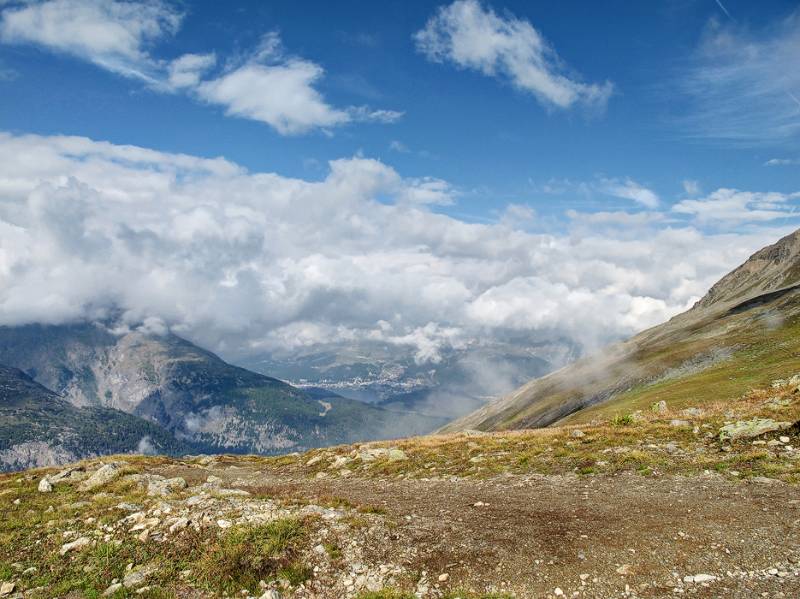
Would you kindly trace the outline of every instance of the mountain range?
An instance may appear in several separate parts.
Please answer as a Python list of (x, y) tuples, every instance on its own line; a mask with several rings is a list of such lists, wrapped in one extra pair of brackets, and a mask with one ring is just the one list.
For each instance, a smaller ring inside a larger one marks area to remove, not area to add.
[[(400, 413), (343, 397), (329, 391), (317, 389), (301, 390), (276, 379), (228, 364), (215, 355), (169, 332), (111, 327), (100, 322), (65, 325), (31, 325), (0, 328), (0, 362), (3, 366), (4, 391), (0, 429), (1, 463), (8, 468), (64, 460), (107, 452), (147, 451), (165, 453), (187, 452), (275, 454), (340, 443), (425, 433), (445, 423), (445, 419), (412, 413)], [(97, 443), (85, 442), (85, 427), (77, 426), (82, 421), (89, 422), (99, 438), (109, 435), (107, 427), (128, 431), (103, 450)], [(39, 457), (26, 457), (33, 438), (39, 439)], [(32, 437), (23, 431), (34, 430), (44, 421), (46, 433)], [(16, 390), (24, 390), (24, 403)]]

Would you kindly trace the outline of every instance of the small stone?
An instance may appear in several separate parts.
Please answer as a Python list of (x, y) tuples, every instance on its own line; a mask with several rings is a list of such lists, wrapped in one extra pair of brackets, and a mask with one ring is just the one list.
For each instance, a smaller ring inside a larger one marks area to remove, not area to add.
[(625, 575), (629, 575), (631, 572), (631, 566), (628, 564), (624, 564), (622, 565), (616, 569), (617, 574), (625, 576)]
[(554, 595), (558, 597), (563, 597), (564, 595), (564, 593), (562, 589), (558, 587), (557, 586), (554, 590)]
[(144, 568), (143, 569), (132, 571), (125, 576), (122, 583), (124, 587), (129, 589), (138, 587), (144, 584), (151, 571), (150, 569)]
[(120, 583), (113, 583), (103, 592), (102, 596), (105, 597), (111, 596), (115, 594), (119, 590), (124, 586)]
[(62, 556), (71, 551), (79, 550), (91, 544), (91, 540), (86, 537), (81, 537), (76, 540), (65, 544), (61, 547), (60, 552)]
[(782, 443), (785, 444), (790, 442), (790, 437), (786, 436), (780, 436), (778, 440)]
[(161, 480), (153, 480), (148, 485), (147, 492), (148, 496), (165, 496), (175, 492), (186, 488), (187, 486), (186, 480), (180, 477)]
[(15, 591), (16, 587), (15, 583), (6, 581), (0, 585), (0, 596), (5, 596), (9, 595)]
[(689, 426), (690, 422), (686, 420), (678, 419), (672, 419), (669, 424), (673, 427), (680, 427)]
[(691, 576), (691, 575), (683, 577), (684, 583), (705, 583), (712, 582), (716, 580), (716, 576), (711, 575), (707, 574), (699, 574)]
[(169, 531), (172, 533), (185, 529), (189, 525), (189, 520), (183, 516), (176, 521), (170, 526)]
[(218, 520), (217, 521), (217, 525), (222, 529), (227, 529), (231, 527), (233, 523), (229, 521), (224, 519), (220, 519)]
[(388, 452), (388, 460), (391, 462), (407, 460), (407, 456), (405, 452), (397, 448), (391, 448)]
[(572, 431), (571, 430), (570, 437), (575, 438), (581, 438), (585, 436), (585, 433), (580, 430), (576, 429)]
[(447, 582), (449, 579), (449, 574), (447, 573), (443, 573), (438, 576), (438, 581), (441, 582)]
[(38, 487), (38, 491), (42, 493), (49, 493), (53, 491), (53, 487), (49, 480), (45, 476), (39, 483)]
[(259, 599), (281, 599), (281, 595), (280, 594), (277, 590), (273, 589), (269, 589), (262, 595), (261, 595)]

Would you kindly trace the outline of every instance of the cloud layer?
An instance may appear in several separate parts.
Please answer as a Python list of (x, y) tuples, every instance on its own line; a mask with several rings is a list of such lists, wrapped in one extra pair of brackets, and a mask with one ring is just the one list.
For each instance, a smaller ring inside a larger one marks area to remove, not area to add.
[[(377, 340), (409, 352), (419, 361), (437, 361), (440, 350), (490, 340), (569, 337), (587, 349), (662, 321), (695, 301), (718, 277), (788, 229), (754, 229), (748, 234), (707, 235), (689, 225), (664, 225), (661, 212), (573, 215), (569, 229), (558, 235), (532, 234), (515, 228), (515, 222), (537, 218), (531, 209), (513, 205), (497, 224), (470, 224), (433, 211), (431, 205), (456, 201), (449, 184), (436, 179), (408, 179), (380, 161), (359, 157), (332, 161), (323, 181), (311, 181), (248, 171), (224, 159), (207, 159), (70, 137), (0, 135), (0, 324), (104, 318), (121, 310), (123, 321), (168, 327), (228, 355)], [(707, 197), (712, 202), (729, 192), (721, 189)]]
[(578, 104), (604, 108), (614, 89), (610, 81), (603, 84), (587, 84), (568, 74), (555, 51), (529, 21), (518, 19), (512, 16), (500, 17), (490, 8), (486, 8), (477, 0), (459, 0), (440, 8), (414, 36), (418, 50), (435, 62), (447, 62), (509, 81), (514, 87), (532, 94), (545, 106), (566, 109)]
[(211, 73), (217, 64), (216, 55), (208, 53), (191, 53), (169, 60), (155, 58), (149, 50), (154, 44), (170, 37), (178, 31), (184, 16), (169, 3), (153, 0), (134, 2), (114, 0), (46, 0), (38, 3), (12, 2), (0, 13), (0, 41), (10, 44), (31, 44), (87, 61), (122, 76), (142, 80), (153, 90), (164, 93), (184, 92), (197, 100), (223, 107), (227, 115), (266, 123), (283, 135), (296, 135), (319, 129), (327, 129), (353, 122), (391, 123), (401, 118), (402, 112), (390, 110), (375, 110), (362, 106), (338, 108), (328, 103), (317, 87), (324, 75), (324, 68), (315, 62), (290, 55), (283, 48), (277, 32), (266, 32), (258, 48), (242, 60), (230, 61), (219, 71)]

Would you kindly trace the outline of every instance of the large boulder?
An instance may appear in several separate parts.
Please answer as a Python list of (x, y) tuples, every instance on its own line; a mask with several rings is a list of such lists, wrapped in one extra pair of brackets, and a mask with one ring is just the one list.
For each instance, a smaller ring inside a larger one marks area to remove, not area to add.
[(84, 491), (88, 491), (104, 485), (110, 482), (116, 478), (121, 474), (121, 469), (115, 464), (105, 464), (91, 475), (87, 480), (80, 484), (79, 490)]
[(783, 430), (791, 427), (793, 423), (787, 422), (779, 422), (771, 419), (755, 418), (748, 421), (739, 421), (723, 426), (719, 432), (719, 439), (722, 441), (734, 441), (744, 439), (754, 438), (766, 433)]

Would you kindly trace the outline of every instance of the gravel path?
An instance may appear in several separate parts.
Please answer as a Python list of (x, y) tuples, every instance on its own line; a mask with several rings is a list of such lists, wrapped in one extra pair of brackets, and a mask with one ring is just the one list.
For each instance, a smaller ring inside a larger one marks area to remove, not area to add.
[(201, 479), (210, 474), (221, 477), (227, 484), (259, 494), (317, 502), (344, 501), (366, 512), (382, 514), (391, 524), (384, 535), (361, 549), (377, 562), (402, 555), (405, 568), (411, 572), (425, 572), (424, 585), (432, 589), (464, 589), (482, 592), (508, 592), (520, 598), (551, 596), (610, 597), (624, 596), (661, 597), (688, 594), (699, 597), (800, 597), (800, 493), (796, 487), (777, 482), (761, 483), (729, 482), (717, 476), (683, 477), (505, 475), (483, 480), (467, 478), (420, 479), (327, 478), (320, 480), (278, 475), (254, 468), (218, 465), (206, 468), (170, 466), (163, 473)]

